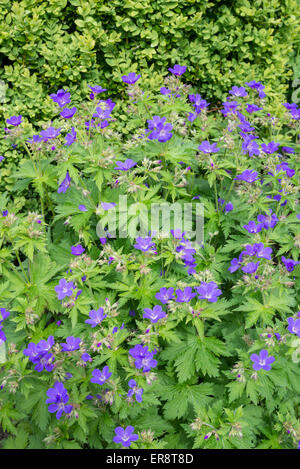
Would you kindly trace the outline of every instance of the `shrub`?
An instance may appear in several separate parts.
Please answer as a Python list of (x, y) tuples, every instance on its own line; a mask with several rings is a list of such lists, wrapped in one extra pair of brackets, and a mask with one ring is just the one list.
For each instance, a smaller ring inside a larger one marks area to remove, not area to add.
[[(296, 171), (299, 161), (299, 110), (296, 105), (285, 103), (286, 113), (283, 119), (272, 116), (263, 109), (267, 98), (262, 83), (251, 81), (244, 87), (232, 87), (220, 113), (212, 113), (209, 104), (181, 81), (186, 68), (176, 64), (159, 94), (141, 88), (142, 78), (133, 74), (122, 77), (128, 96), (125, 119), (120, 126), (118, 114), (126, 104), (102, 98), (107, 91), (95, 86), (89, 89), (90, 98), (74, 108), (68, 91), (60, 90), (49, 97), (57, 107), (56, 117), (34, 136), (22, 115), (7, 116), (7, 140), (26, 152), (14, 176), (15, 200), (4, 192), (0, 198), (1, 260), (0, 340), (1, 344), (0, 423), (9, 436), (3, 443), (3, 448), (116, 448), (121, 446), (138, 448), (294, 448), (300, 439), (299, 412), (299, 307), (296, 300), (299, 289), (299, 211), (297, 207), (299, 187)], [(153, 204), (174, 203), (181, 209), (193, 202), (193, 211), (204, 216), (204, 238), (189, 240), (191, 227), (184, 234), (174, 213), (167, 231), (163, 229), (167, 217), (159, 219), (156, 234), (146, 226)], [(114, 238), (111, 221), (114, 213), (124, 233), (124, 209), (120, 203), (126, 195), (128, 202), (127, 223), (142, 230), (139, 235)]]

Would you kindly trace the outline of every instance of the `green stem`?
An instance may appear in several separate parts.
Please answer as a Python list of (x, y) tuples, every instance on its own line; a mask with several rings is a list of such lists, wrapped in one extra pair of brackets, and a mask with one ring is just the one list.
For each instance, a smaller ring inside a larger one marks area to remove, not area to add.
[(37, 168), (35, 164), (35, 162), (33, 156), (30, 151), (25, 142), (23, 140), (22, 144), (25, 150), (33, 164), (35, 170), (37, 173)]
[(15, 253), (20, 267), (25, 277), (26, 281), (29, 286), (30, 282), (23, 267), (22, 263), (20, 259), (18, 251), (16, 249)]
[(214, 187), (215, 199), (216, 209), (219, 214), (218, 199), (217, 188), (216, 184), (216, 180), (215, 180), (213, 185)]
[(195, 326), (200, 339), (201, 339), (202, 342), (204, 338), (204, 324), (202, 320), (198, 317), (195, 317), (193, 322)]
[(229, 195), (230, 195), (232, 190), (234, 186), (234, 182), (236, 181), (233, 180), (229, 189), (229, 191), (227, 195), (227, 199), (229, 199)]
[(52, 213), (52, 214), (54, 218), (55, 214), (54, 208), (52, 202), (48, 193), (48, 191), (46, 191), (46, 194), (48, 202), (49, 207)]

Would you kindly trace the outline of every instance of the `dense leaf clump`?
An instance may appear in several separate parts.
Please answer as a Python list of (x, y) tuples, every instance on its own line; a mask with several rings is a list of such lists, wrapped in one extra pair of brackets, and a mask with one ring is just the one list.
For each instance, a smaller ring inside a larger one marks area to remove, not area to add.
[[(14, 190), (3, 192), (0, 199), (0, 376), (0, 423), (8, 438), (2, 441), (3, 448), (208, 448), (296, 448), (300, 439), (299, 405), (300, 353), (299, 262), (299, 155), (300, 111), (296, 104), (283, 103), (284, 117), (274, 116), (264, 110), (270, 98), (263, 83), (251, 79), (241, 86), (233, 86), (218, 112), (182, 78), (188, 73), (186, 65), (173, 65), (162, 89), (151, 91), (143, 85), (143, 73), (119, 74), (127, 93), (125, 100), (112, 100), (109, 90), (90, 82), (86, 99), (77, 105), (71, 93), (63, 88), (49, 94), (54, 116), (51, 122), (34, 132), (21, 112), (6, 115), (5, 144), (15, 146), (21, 160), (12, 177)], [(191, 208), (191, 224), (178, 227), (179, 215)], [(160, 216), (150, 216), (156, 204), (161, 210)], [(3, 154), (0, 164), (5, 169), (7, 155)]]

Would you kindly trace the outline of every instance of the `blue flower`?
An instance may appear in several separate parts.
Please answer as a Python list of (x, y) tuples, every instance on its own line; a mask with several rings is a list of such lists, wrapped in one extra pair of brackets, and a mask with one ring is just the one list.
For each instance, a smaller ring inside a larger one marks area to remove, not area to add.
[(210, 144), (209, 141), (203, 141), (198, 148), (202, 152), (207, 154), (214, 153), (218, 152), (220, 149), (218, 148), (216, 143)]
[(60, 343), (63, 352), (68, 352), (78, 350), (80, 349), (81, 338), (76, 338), (72, 336), (70, 336), (66, 338), (66, 343)]
[(40, 134), (44, 141), (48, 141), (48, 140), (56, 138), (60, 133), (61, 129), (62, 128), (57, 129), (51, 126), (47, 129), (40, 132)]
[(250, 183), (252, 183), (259, 179), (258, 177), (258, 173), (256, 171), (248, 170), (250, 169), (243, 171), (241, 174), (237, 175), (235, 179), (238, 180), (244, 181)]
[(161, 306), (160, 305), (156, 305), (152, 308), (154, 309), (146, 308), (144, 310), (143, 318), (150, 319), (151, 322), (153, 323), (157, 323), (158, 321), (159, 320), (165, 317), (166, 317), (166, 313), (163, 311)]
[(169, 122), (164, 125), (160, 123), (160, 124), (157, 125), (156, 129), (151, 132), (148, 136), (148, 139), (153, 140), (157, 139), (160, 142), (165, 142), (171, 139), (172, 135), (171, 131), (173, 127)]
[(113, 373), (109, 372), (109, 368), (108, 366), (104, 366), (103, 370), (101, 371), (98, 369), (93, 370), (92, 373), (92, 377), (90, 381), (97, 384), (102, 385), (109, 379), (112, 374)]
[(71, 254), (77, 256), (82, 255), (85, 250), (81, 244), (77, 244), (79, 245), (73, 246), (71, 248)]
[(226, 214), (231, 211), (234, 209), (232, 208), (234, 208), (232, 203), (230, 202), (228, 202), (225, 206), (225, 214)]
[(244, 134), (242, 131), (240, 134), (243, 137), (242, 150), (244, 154), (248, 153), (251, 158), (254, 155), (260, 155), (260, 151), (259, 146), (255, 140), (255, 139), (259, 138), (257, 136)]
[(257, 221), (261, 223), (262, 223), (264, 229), (274, 228), (276, 225), (278, 221), (278, 218), (276, 214), (271, 212), (273, 211), (270, 208), (269, 211), (270, 215), (261, 215), (261, 214), (257, 216)]
[(49, 336), (47, 340), (45, 340), (43, 339), (38, 342), (36, 346), (36, 350), (41, 353), (45, 352), (49, 352), (54, 344), (54, 336)]
[(46, 401), (47, 404), (50, 404), (47, 410), (51, 413), (56, 413), (56, 417), (59, 421), (63, 413), (69, 414), (72, 410), (72, 405), (68, 404), (69, 398), (67, 391), (64, 387), (63, 383), (57, 381), (52, 388), (48, 389), (47, 394), (48, 398)]
[(78, 108), (74, 107), (70, 109), (68, 108), (64, 108), (60, 113), (61, 116), (67, 119), (69, 119), (73, 117), (77, 111), (77, 109)]
[(285, 266), (287, 271), (290, 272), (292, 272), (293, 271), (295, 266), (299, 264), (300, 264), (300, 262), (295, 261), (292, 259), (288, 259), (283, 256), (282, 255), (281, 259)]
[(90, 361), (88, 362), (92, 362), (92, 360), (91, 356), (87, 353), (83, 353), (81, 357), (81, 360), (86, 363), (86, 362)]
[(231, 260), (231, 266), (227, 269), (232, 273), (236, 271), (240, 268), (241, 264), (241, 259), (235, 258)]
[(244, 83), (247, 85), (247, 86), (258, 91), (259, 97), (259, 98), (263, 98), (267, 96), (266, 95), (263, 90), (266, 89), (264, 88), (266, 87), (259, 82), (255, 82), (257, 81), (253, 80), (249, 82)]
[(69, 173), (69, 171), (67, 171), (65, 179), (60, 184), (57, 192), (60, 193), (65, 193), (70, 186), (71, 180)]
[(155, 243), (153, 242), (151, 237), (147, 237), (143, 238), (141, 237), (137, 237), (136, 240), (136, 244), (134, 244), (134, 246), (135, 248), (144, 252), (146, 252), (150, 250), (155, 248)]
[(222, 295), (222, 291), (220, 290), (215, 282), (212, 281), (207, 283), (205, 282), (201, 282), (200, 286), (196, 287), (196, 289), (199, 295), (198, 299), (207, 299), (209, 303), (210, 302), (213, 302), (211, 303), (217, 302), (218, 296)]
[(259, 233), (262, 229), (263, 228), (263, 224), (261, 223), (259, 223), (256, 225), (255, 221), (248, 221), (250, 222), (246, 225), (243, 225), (243, 229), (244, 228), (250, 233)]
[(242, 267), (242, 272), (250, 274), (255, 273), (260, 263), (259, 261), (255, 263), (253, 262), (251, 262)]
[(256, 249), (256, 253), (255, 254), (257, 258), (263, 258), (268, 260), (272, 260), (271, 259), (272, 248), (268, 247), (265, 248), (263, 243), (256, 243), (252, 246)]
[(89, 315), (90, 319), (85, 320), (85, 323), (90, 324), (92, 327), (93, 328), (100, 324), (107, 316), (108, 315), (104, 314), (104, 310), (101, 306), (98, 310), (91, 310), (89, 313)]
[(74, 127), (72, 127), (71, 132), (67, 134), (65, 138), (66, 140), (65, 146), (69, 146), (76, 141), (77, 135), (77, 134)]
[(132, 397), (134, 394), (137, 402), (141, 403), (142, 401), (142, 399), (143, 389), (138, 387), (136, 381), (132, 379), (130, 381), (129, 379), (128, 385), (131, 389), (129, 390), (127, 395), (128, 397)]
[(168, 72), (169, 71), (176, 76), (180, 76), (185, 73), (187, 67), (186, 66), (182, 66), (178, 64), (175, 64), (173, 68), (168, 68)]
[(251, 113), (256, 112), (260, 110), (263, 110), (263, 108), (258, 106), (254, 104), (247, 104), (247, 106), (246, 111), (251, 114)]
[(161, 87), (160, 89), (160, 93), (164, 95), (171, 95), (171, 91), (167, 88), (165, 87)]
[(58, 300), (62, 300), (63, 299), (67, 296), (69, 297), (73, 295), (73, 290), (76, 288), (73, 282), (68, 282), (63, 278), (64, 279), (60, 279), (59, 284), (55, 286), (55, 290), (58, 296)]
[(22, 116), (20, 115), (18, 116), (13, 116), (10, 118), (6, 119), (6, 123), (9, 125), (15, 126), (15, 127), (20, 125), (22, 121)]
[(70, 98), (70, 93), (65, 90), (61, 89), (62, 90), (58, 90), (56, 94), (50, 94), (50, 98), (60, 106), (58, 107), (63, 107), (71, 101)]
[(2, 329), (2, 326), (0, 326), (0, 345), (2, 345), (5, 341), (6, 343), (7, 338), (4, 333)]
[(10, 316), (10, 312), (8, 311), (4, 308), (0, 308), (0, 324), (6, 319)]
[(283, 146), (282, 149), (282, 151), (286, 153), (291, 154), (295, 153), (295, 152), (294, 148), (285, 146)]
[(280, 143), (276, 143), (273, 141), (269, 143), (268, 144), (262, 143), (261, 147), (264, 153), (269, 154), (275, 153), (278, 149), (280, 145)]
[(115, 432), (116, 436), (114, 436), (113, 440), (115, 443), (122, 444), (123, 447), (130, 447), (132, 442), (137, 441), (139, 437), (138, 436), (138, 435), (133, 433), (134, 431), (134, 427), (132, 426), (127, 426), (125, 430), (120, 426), (115, 428)]
[(116, 203), (101, 202), (101, 207), (104, 208), (102, 209), (106, 211), (116, 206)]
[(177, 294), (176, 302), (182, 303), (186, 303), (191, 301), (191, 299), (198, 295), (197, 294), (192, 292), (192, 287), (185, 287), (183, 291), (179, 289), (176, 290), (176, 296)]
[(117, 166), (113, 169), (124, 171), (126, 171), (130, 169), (135, 166), (136, 166), (137, 163), (131, 159), (126, 159), (126, 161), (124, 162), (118, 161), (116, 162)]
[(168, 288), (162, 287), (158, 293), (156, 293), (155, 298), (161, 301), (161, 303), (165, 304), (170, 300), (175, 297), (174, 294), (174, 288)]
[(106, 89), (105, 89), (98, 85), (93, 85), (95, 86), (88, 85), (92, 92), (97, 95), (98, 94), (102, 93), (106, 91), (108, 90)]
[(189, 95), (188, 98), (189, 100), (193, 105), (195, 109), (196, 113), (194, 117), (192, 119), (191, 115), (188, 120), (193, 121), (201, 111), (208, 107), (210, 103), (208, 103), (204, 98), (203, 100), (200, 94), (195, 94), (197, 95)]
[(300, 118), (300, 108), (298, 109), (292, 109), (290, 113), (291, 117), (295, 120), (299, 120)]
[(251, 354), (250, 358), (253, 363), (253, 369), (257, 371), (261, 369), (268, 371), (271, 370), (271, 365), (275, 360), (276, 359), (272, 356), (268, 356), (268, 351), (264, 349), (260, 351), (259, 355), (255, 354)]
[(160, 142), (164, 142), (169, 141), (173, 134), (171, 132), (172, 128), (173, 128), (171, 124), (166, 122), (166, 118), (165, 117), (161, 118), (158, 116), (154, 116), (152, 119), (147, 121), (148, 125), (148, 129), (146, 130), (151, 130), (150, 134), (148, 135), (148, 139), (152, 140), (156, 140), (156, 139)]
[(222, 103), (224, 107), (224, 109), (220, 111), (226, 118), (228, 115), (229, 114), (236, 114), (237, 110), (239, 106), (237, 102), (235, 101), (227, 101)]
[(122, 81), (127, 84), (134, 84), (138, 81), (141, 76), (142, 75), (137, 75), (133, 72), (131, 72), (127, 75), (123, 75), (122, 77)]
[(248, 94), (245, 89), (246, 88), (242, 87), (233, 86), (231, 90), (228, 92), (234, 96), (239, 97), (244, 97), (248, 96)]
[(138, 370), (142, 368), (143, 372), (148, 372), (153, 368), (157, 366), (157, 362), (153, 357), (156, 352), (152, 351), (152, 352), (149, 351), (147, 346), (143, 346), (139, 344), (133, 348), (129, 350), (129, 354), (135, 359), (135, 366)]
[(36, 365), (35, 368), (36, 371), (40, 372), (44, 369), (49, 372), (53, 371), (54, 365), (54, 356), (49, 352), (54, 344), (54, 337), (50, 335), (47, 341), (42, 339), (36, 344), (32, 343), (32, 342), (28, 344), (28, 348), (24, 349), (23, 354), (28, 357), (31, 362)]
[(300, 318), (294, 319), (293, 317), (289, 317), (288, 319), (287, 317), (288, 324), (288, 328), (289, 332), (295, 334), (299, 337), (300, 337)]

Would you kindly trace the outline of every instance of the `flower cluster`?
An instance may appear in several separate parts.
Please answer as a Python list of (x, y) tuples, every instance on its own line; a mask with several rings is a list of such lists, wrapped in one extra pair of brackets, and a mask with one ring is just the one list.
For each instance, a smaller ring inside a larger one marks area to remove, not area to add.
[(66, 279), (62, 278), (64, 279), (60, 279), (59, 283), (56, 287), (55, 285), (55, 290), (57, 294), (57, 298), (60, 300), (64, 299), (66, 297), (71, 297), (73, 294), (73, 290), (76, 289), (76, 288), (73, 282), (67, 282)]
[(32, 342), (29, 343), (27, 348), (23, 352), (24, 355), (28, 357), (31, 362), (35, 365), (35, 370), (41, 373), (44, 369), (50, 373), (54, 368), (54, 355), (50, 351), (54, 344), (54, 336), (49, 336), (47, 340), (41, 339), (36, 345)]
[(63, 383), (57, 381), (52, 388), (48, 389), (47, 394), (48, 398), (46, 401), (47, 404), (50, 404), (47, 410), (51, 413), (56, 413), (56, 417), (58, 421), (63, 413), (68, 414), (72, 411), (72, 405), (68, 404), (69, 400), (69, 396), (67, 391), (64, 387)]
[(180, 240), (180, 244), (176, 248), (176, 252), (180, 253), (180, 257), (183, 261), (187, 268), (187, 272), (189, 276), (195, 273), (197, 264), (194, 256), (196, 253), (196, 251), (192, 245), (191, 241), (185, 238), (185, 233), (183, 233), (179, 230), (171, 230), (171, 234), (175, 239)]
[(153, 352), (149, 351), (147, 346), (144, 346), (140, 344), (136, 344), (135, 347), (129, 350), (129, 354), (134, 358), (134, 364), (137, 369), (141, 369), (144, 373), (148, 372), (152, 369), (150, 368), (155, 368), (157, 365), (157, 360), (153, 359), (153, 357), (157, 352), (156, 350), (152, 351)]
[(171, 138), (173, 134), (171, 133), (173, 126), (169, 123), (166, 122), (166, 118), (164, 117), (162, 118), (158, 116), (154, 116), (152, 120), (148, 120), (148, 129), (145, 131), (147, 132), (151, 131), (148, 135), (148, 139), (153, 140), (157, 140), (160, 142), (166, 142), (171, 139)]
[(261, 259), (271, 260), (272, 247), (265, 247), (263, 243), (255, 243), (252, 245), (246, 245), (244, 250), (240, 253), (239, 258), (235, 258), (231, 260), (231, 265), (228, 269), (231, 273), (235, 272), (241, 267), (241, 270), (245, 273), (251, 274), (256, 272), (257, 269), (260, 264), (260, 261), (254, 262), (252, 261), (243, 266), (241, 266), (243, 262), (245, 256), (250, 257), (255, 257)]

